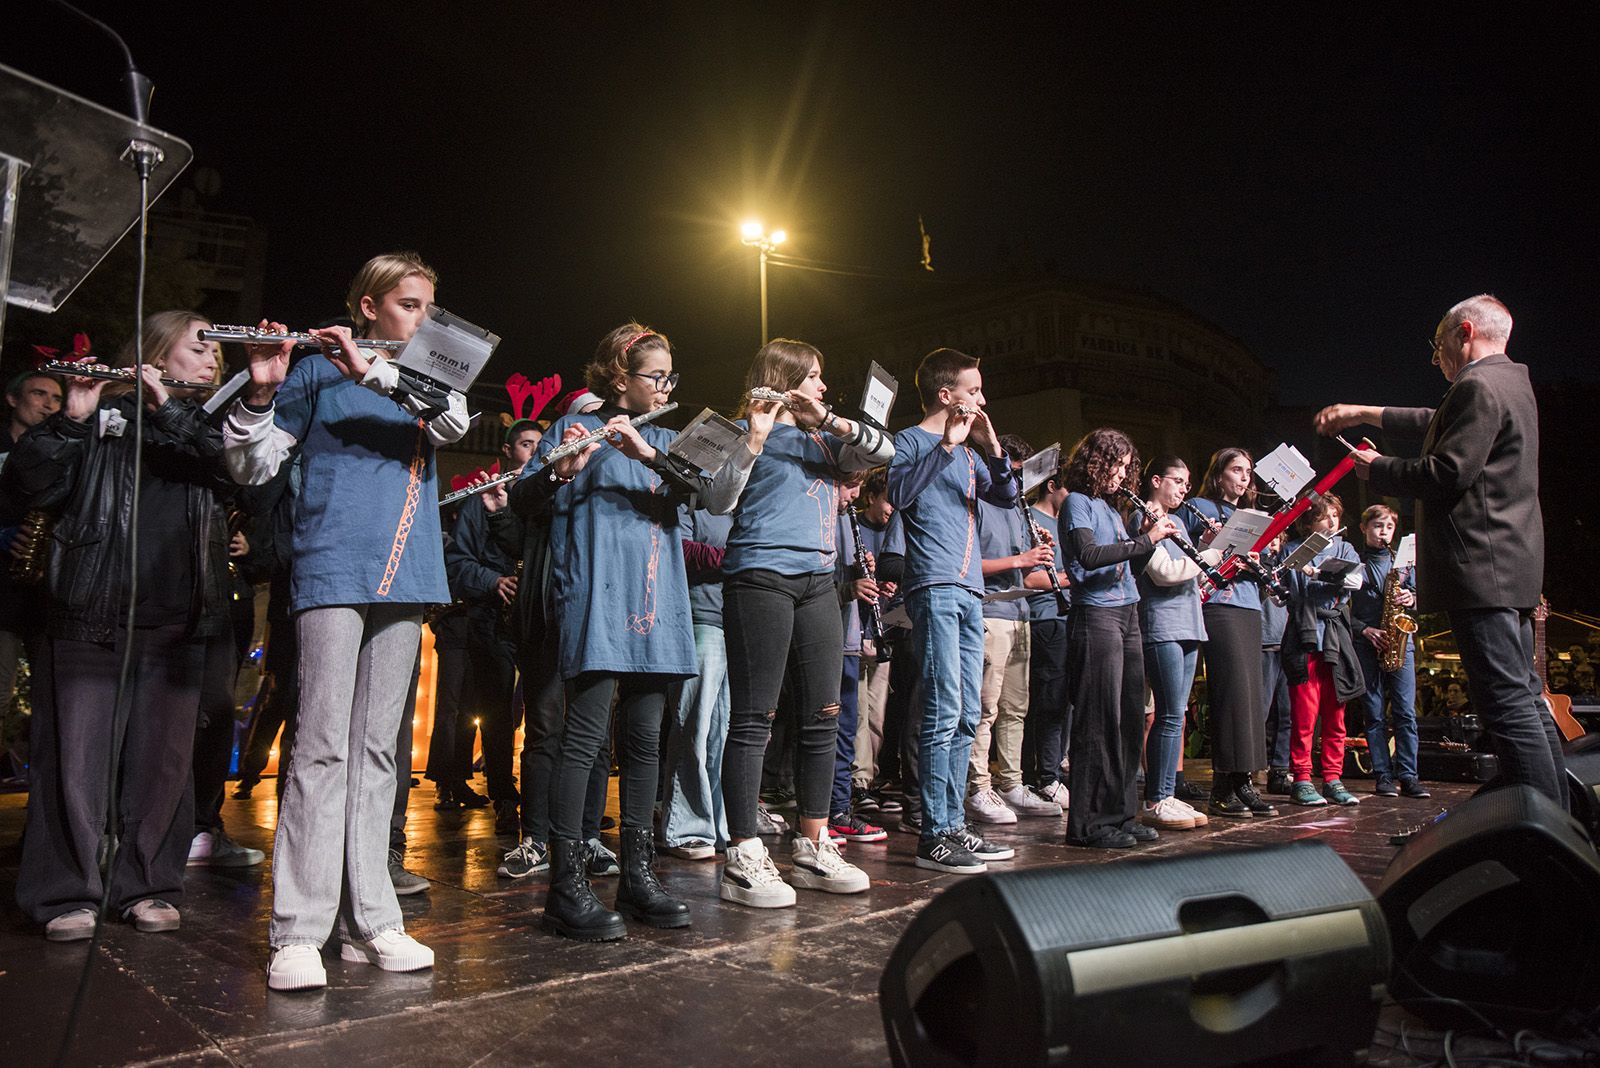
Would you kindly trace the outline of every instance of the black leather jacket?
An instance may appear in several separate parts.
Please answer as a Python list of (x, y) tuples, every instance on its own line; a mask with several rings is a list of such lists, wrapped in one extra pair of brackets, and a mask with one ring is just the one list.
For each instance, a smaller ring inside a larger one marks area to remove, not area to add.
[[(68, 640), (111, 642), (123, 623), (133, 481), (133, 399), (130, 394), (104, 403), (93, 417), (79, 424), (60, 411), (19, 440), (0, 478), (6, 496), (22, 507), (56, 514), (46, 576), (50, 602), (47, 627), (50, 636)], [(221, 431), (207, 424), (195, 402), (171, 400), (144, 417), (145, 465), (166, 480), (185, 483), (188, 526), (194, 536), (191, 574), (195, 577), (189, 618), (192, 636), (205, 637), (225, 632), (230, 624), (226, 523), (215, 501), (235, 489), (223, 464)], [(120, 434), (102, 433), (101, 426), (118, 417), (126, 423)]]

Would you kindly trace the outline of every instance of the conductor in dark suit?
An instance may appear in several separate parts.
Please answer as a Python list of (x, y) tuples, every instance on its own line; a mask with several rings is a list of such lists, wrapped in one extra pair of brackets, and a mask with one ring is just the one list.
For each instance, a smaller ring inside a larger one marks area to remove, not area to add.
[(1450, 384), (1437, 409), (1336, 404), (1323, 409), (1315, 418), (1317, 432), (1330, 435), (1360, 423), (1381, 427), (1393, 440), (1420, 440), (1420, 454), (1415, 459), (1358, 451), (1354, 471), (1382, 494), (1417, 499), (1418, 593), (1424, 609), (1448, 612), (1473, 706), (1484, 720), (1506, 781), (1531, 785), (1566, 806), (1561, 742), (1542, 700), (1542, 685), (1534, 669), (1531, 610), (1539, 603), (1544, 571), (1544, 539), (1538, 496), (1539, 419), (1527, 369), (1505, 355), (1513, 320), (1506, 306), (1493, 296), (1480, 295), (1458, 303), (1440, 320), (1433, 338), (1433, 360)]

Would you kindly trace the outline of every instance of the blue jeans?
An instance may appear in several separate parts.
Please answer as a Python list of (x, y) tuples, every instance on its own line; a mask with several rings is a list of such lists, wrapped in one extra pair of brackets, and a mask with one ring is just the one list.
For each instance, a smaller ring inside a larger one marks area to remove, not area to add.
[[(1418, 730), (1415, 712), (1415, 678), (1414, 643), (1408, 642), (1403, 664), (1397, 671), (1385, 672), (1380, 669), (1377, 651), (1363, 638), (1358, 637), (1355, 643), (1367, 689), (1359, 704), (1366, 716), (1365, 733), (1376, 779), (1417, 779)], [(1391, 762), (1386, 734), (1392, 724), (1396, 750)]]
[(721, 627), (696, 623), (694, 629), (699, 675), (685, 681), (663, 753), (664, 798), (660, 839), (665, 846), (681, 846), (692, 840), (712, 843), (721, 848), (726, 844), (728, 833), (721, 786), (722, 758), (729, 725), (730, 710), (725, 639)]
[(1542, 683), (1533, 668), (1533, 640), (1530, 616), (1510, 607), (1452, 610), (1448, 614), (1467, 679), (1468, 691), (1473, 707), (1482, 720), (1499, 761), (1501, 775), (1507, 783), (1531, 785), (1567, 809), (1565, 766), (1560, 738), (1542, 699)]
[(1183, 742), (1183, 724), (1188, 699), (1195, 675), (1199, 641), (1154, 641), (1144, 645), (1146, 675), (1155, 699), (1155, 717), (1146, 742), (1146, 769), (1145, 800), (1152, 803), (1174, 795), (1178, 761)]
[(1290, 740), (1292, 717), (1288, 686), (1282, 663), (1280, 646), (1263, 648), (1262, 659), (1262, 691), (1266, 701), (1265, 724), (1268, 767), (1275, 770), (1288, 770), (1290, 762)]
[(835, 769), (829, 816), (848, 815), (851, 811), (852, 777), (859, 712), (859, 678), (861, 655), (854, 653), (845, 653), (841, 681)]
[(980, 596), (961, 585), (935, 585), (912, 591), (905, 600), (913, 625), (912, 637), (918, 669), (918, 703), (913, 706), (920, 718), (915, 725), (919, 738), (918, 764), (924, 821), (922, 836), (929, 839), (957, 832), (965, 826), (964, 799), (971, 748), (982, 712), (980, 695), (983, 665), (983, 632)]

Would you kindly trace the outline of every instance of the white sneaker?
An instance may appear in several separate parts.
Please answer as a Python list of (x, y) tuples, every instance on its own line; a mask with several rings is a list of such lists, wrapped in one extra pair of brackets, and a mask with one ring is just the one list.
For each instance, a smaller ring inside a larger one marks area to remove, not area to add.
[(318, 946), (303, 943), (284, 946), (273, 950), (268, 969), (268, 989), (282, 991), (318, 988), (327, 986), (326, 972)]
[(1044, 817), (1060, 818), (1063, 810), (1060, 805), (1019, 784), (1000, 793), (1002, 801), (1019, 816)]
[(381, 932), (369, 941), (351, 937), (343, 940), (341, 947), (341, 959), (351, 962), (373, 964), (386, 971), (405, 972), (431, 968), (434, 964), (434, 951), (411, 938), (402, 928), (392, 928)]
[(1208, 815), (1202, 811), (1195, 808), (1187, 802), (1174, 796), (1170, 800), (1187, 815), (1193, 818), (1195, 829), (1208, 825), (1209, 821)]
[(730, 843), (726, 852), (727, 859), (722, 869), (720, 880), (720, 895), (722, 899), (758, 908), (781, 908), (794, 906), (796, 899), (794, 887), (782, 880), (761, 839), (756, 838), (740, 843)]
[(218, 830), (198, 832), (192, 840), (187, 863), (191, 866), (248, 867), (262, 864), (266, 856), (263, 851), (239, 845), (228, 837), (224, 832)]
[(968, 814), (974, 821), (995, 825), (1017, 823), (1017, 813), (1007, 806), (998, 793), (991, 788), (969, 795), (966, 800), (965, 807)]
[(1154, 803), (1144, 803), (1138, 820), (1143, 825), (1161, 830), (1192, 830), (1196, 826), (1192, 815), (1180, 808), (1175, 798), (1169, 796)]
[(825, 827), (817, 841), (798, 835), (791, 842), (793, 865), (789, 881), (795, 887), (841, 894), (865, 892), (870, 886), (870, 880), (864, 871), (844, 860)]
[(1059, 806), (1064, 813), (1069, 806), (1069, 790), (1064, 782), (1053, 781), (1039, 791), (1040, 795)]

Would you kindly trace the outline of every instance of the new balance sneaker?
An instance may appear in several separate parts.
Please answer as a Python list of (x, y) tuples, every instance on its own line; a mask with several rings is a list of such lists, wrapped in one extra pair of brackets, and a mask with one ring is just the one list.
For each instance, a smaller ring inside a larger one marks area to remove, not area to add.
[(795, 887), (840, 894), (865, 892), (870, 886), (870, 880), (864, 871), (844, 860), (836, 844), (824, 834), (817, 842), (798, 835), (790, 841), (793, 865), (788, 882)]
[(1308, 807), (1325, 806), (1328, 802), (1318, 791), (1316, 787), (1309, 781), (1298, 781), (1292, 787), (1290, 797), (1292, 803)]
[(998, 793), (991, 788), (972, 793), (966, 799), (965, 806), (968, 816), (976, 822), (994, 825), (1009, 825), (1017, 822), (1017, 813), (1007, 806)]
[(1172, 797), (1166, 797), (1154, 803), (1144, 803), (1138, 821), (1145, 826), (1166, 830), (1193, 830), (1196, 824), (1190, 808)]
[(919, 842), (915, 864), (920, 868), (960, 874), (975, 874), (987, 871), (987, 864), (972, 853), (957, 835), (946, 835), (934, 838), (923, 838)]
[(887, 832), (881, 827), (867, 822), (858, 815), (852, 813), (832, 816), (829, 822), (829, 834), (835, 841), (874, 842), (882, 841), (888, 838)]
[(1347, 807), (1359, 805), (1360, 799), (1348, 791), (1340, 779), (1326, 781), (1322, 786), (1322, 795), (1332, 804)]
[(781, 908), (794, 906), (796, 899), (794, 887), (783, 881), (762, 840), (758, 837), (741, 843), (729, 843), (720, 877), (719, 894), (721, 899), (757, 908)]
[(390, 972), (407, 972), (430, 968), (434, 965), (434, 953), (432, 949), (418, 942), (399, 928), (392, 928), (379, 933), (370, 940), (366, 940), (348, 936), (341, 941), (341, 959), (349, 962), (370, 964)]
[(550, 866), (549, 855), (545, 845), (536, 842), (529, 836), (523, 836), (516, 847), (505, 854), (497, 870), (498, 876), (513, 879), (523, 879), (535, 873), (548, 870)]
[(679, 844), (665, 847), (660, 851), (669, 855), (688, 860), (699, 860), (708, 859), (716, 855), (716, 849), (713, 843), (704, 840), (690, 839)]
[(1005, 805), (1019, 816), (1027, 817), (1060, 818), (1063, 810), (1060, 805), (1048, 799), (1029, 787), (1020, 784), (1000, 792), (1000, 796)]
[(1015, 856), (1015, 849), (987, 841), (966, 827), (950, 836), (958, 839), (968, 851), (980, 860), (986, 862), (1012, 860)]
[(268, 987), (273, 990), (282, 991), (321, 988), (327, 985), (326, 972), (318, 946), (298, 943), (279, 947), (273, 950), (268, 967)]
[(621, 867), (617, 856), (606, 847), (598, 837), (587, 839), (585, 845), (586, 867), (587, 875), (591, 878), (600, 878), (620, 875)]
[(249, 867), (261, 864), (266, 857), (263, 851), (239, 845), (231, 840), (221, 829), (198, 832), (192, 840), (187, 862), (188, 866)]
[(406, 896), (426, 892), (430, 887), (430, 882), (425, 878), (409, 871), (404, 867), (402, 853), (396, 849), (390, 849), (388, 856), (388, 871), (396, 896)]
[(1058, 805), (1062, 812), (1066, 811), (1069, 805), (1070, 795), (1067, 785), (1061, 781), (1052, 781), (1039, 790), (1039, 794), (1045, 799)]

